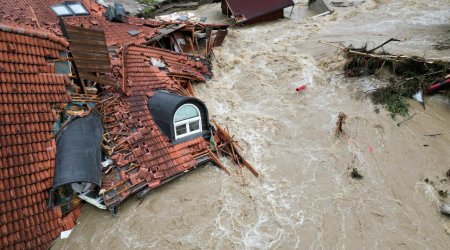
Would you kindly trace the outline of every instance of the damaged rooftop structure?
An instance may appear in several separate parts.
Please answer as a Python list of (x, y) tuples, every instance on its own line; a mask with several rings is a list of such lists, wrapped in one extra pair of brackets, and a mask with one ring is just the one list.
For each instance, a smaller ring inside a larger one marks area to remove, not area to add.
[(261, 0), (257, 1), (251, 0), (222, 0), (221, 5), (222, 13), (228, 17), (233, 18), (237, 24), (252, 24), (265, 21), (270, 21), (285, 17), (284, 16), (284, 8), (294, 6), (294, 2), (291, 0)]
[(257, 177), (258, 173), (241, 155), (241, 148), (226, 129), (214, 122), (210, 123), (208, 109), (202, 101), (194, 97), (193, 83), (204, 82), (212, 76), (209, 58), (213, 48), (222, 44), (227, 33), (227, 26), (186, 21), (165, 22), (128, 16), (121, 5), (104, 6), (93, 0), (71, 1), (49, 0), (37, 1), (5, 0), (0, 11), (0, 141), (0, 245), (7, 249), (47, 249), (62, 231), (69, 230), (75, 225), (82, 205), (87, 202), (115, 213), (122, 202), (132, 196), (142, 197), (151, 190), (210, 161), (228, 173), (219, 156), (230, 156), (239, 168), (247, 168)]

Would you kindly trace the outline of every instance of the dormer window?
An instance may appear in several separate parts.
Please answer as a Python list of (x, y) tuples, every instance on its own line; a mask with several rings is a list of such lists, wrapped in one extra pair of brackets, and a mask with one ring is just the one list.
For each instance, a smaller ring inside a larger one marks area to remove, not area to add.
[(196, 106), (192, 104), (184, 104), (175, 112), (174, 119), (175, 135), (175, 139), (179, 139), (193, 134), (199, 133), (202, 131), (201, 124), (201, 117), (200, 112)]
[(164, 90), (157, 90), (148, 100), (147, 104), (153, 118), (160, 129), (167, 137), (172, 144), (176, 144), (188, 141), (200, 137), (210, 138), (209, 137), (211, 133), (208, 118), (208, 112), (204, 103), (196, 98), (177, 95)]
[(51, 9), (55, 12), (57, 16), (65, 16), (84, 15), (89, 15), (89, 11), (85, 8), (81, 2), (74, 2), (70, 1), (72, 2), (66, 2), (59, 4), (51, 6)]

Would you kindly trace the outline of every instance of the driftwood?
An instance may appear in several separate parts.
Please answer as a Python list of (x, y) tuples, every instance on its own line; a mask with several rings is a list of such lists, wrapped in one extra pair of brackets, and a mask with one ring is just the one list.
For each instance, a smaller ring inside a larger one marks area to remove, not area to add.
[(336, 132), (335, 130), (336, 136), (339, 136), (345, 133), (342, 127), (345, 123), (345, 120), (347, 116), (344, 112), (340, 112), (338, 116), (338, 119), (336, 123)]
[(423, 136), (426, 136), (433, 137), (442, 135), (442, 133), (438, 133), (436, 134), (428, 134)]
[(209, 155), (213, 161), (216, 165), (228, 174), (230, 175), (230, 172), (228, 170), (221, 162), (218, 158), (216, 154), (215, 154), (209, 149), (207, 149), (207, 150), (209, 154)]
[(215, 133), (213, 136), (217, 136), (219, 141), (216, 147), (221, 151), (225, 153), (231, 157), (233, 161), (239, 168), (241, 174), (241, 167), (246, 167), (254, 176), (258, 177), (259, 175), (258, 171), (248, 162), (243, 158), (241, 151), (242, 149), (234, 139), (233, 141), (233, 136), (230, 136), (228, 129), (221, 128), (213, 118), (213, 122), (217, 131)]
[[(365, 52), (359, 50), (361, 49), (352, 49), (354, 48), (344, 46), (344, 45), (332, 43), (327, 42), (319, 41), (319, 43), (337, 48), (338, 48), (348, 53), (377, 58), (388, 60), (398, 60), (407, 59), (416, 60), (420, 62), (423, 62), (434, 63), (434, 61), (439, 61), (443, 60), (450, 59), (450, 57), (431, 58), (427, 58), (419, 59), (419, 57), (417, 57), (409, 56), (405, 55), (375, 54), (373, 54), (374, 50), (373, 49), (369, 51)], [(399, 41), (401, 40), (394, 39), (392, 38), (387, 41)], [(388, 43), (384, 41), (383, 46), (387, 44)], [(380, 46), (376, 46), (377, 49), (381, 48)]]
[(363, 177), (359, 172), (357, 168), (353, 168), (350, 175), (352, 175), (350, 176), (354, 179), (360, 180), (364, 178)]
[(348, 77), (375, 76), (388, 84), (384, 86), (365, 92), (372, 97), (372, 101), (376, 104), (381, 104), (387, 108), (393, 115), (398, 114), (405, 116), (408, 114), (408, 105), (402, 97), (411, 97), (419, 92), (426, 94), (430, 86), (443, 80), (450, 72), (450, 62), (442, 61), (450, 57), (442, 58), (425, 58), (416, 56), (398, 55), (393, 55), (384, 51), (378, 52), (375, 51), (382, 49), (387, 43), (400, 40), (392, 38), (372, 49), (367, 49), (367, 44), (361, 48), (348, 47), (338, 44), (319, 42), (321, 43), (341, 49), (345, 54), (347, 61), (344, 67), (345, 75)]
[(399, 126), (404, 123), (408, 121), (413, 118), (416, 114), (415, 112), (414, 114), (409, 117), (406, 119), (398, 123), (397, 122), (397, 126)]

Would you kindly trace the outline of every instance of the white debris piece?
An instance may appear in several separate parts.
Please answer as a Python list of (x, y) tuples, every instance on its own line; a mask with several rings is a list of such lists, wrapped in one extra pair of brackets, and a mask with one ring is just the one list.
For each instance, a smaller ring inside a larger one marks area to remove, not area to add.
[(414, 95), (413, 96), (414, 99), (421, 103), (425, 102), (423, 100), (423, 95), (421, 91), (420, 91), (418, 92)]
[(442, 203), (440, 206), (440, 210), (442, 213), (450, 215), (450, 204), (448, 204)]
[(60, 237), (61, 239), (65, 239), (69, 237), (72, 231), (72, 229), (69, 229), (71, 230), (62, 231), (60, 235)]
[(102, 167), (105, 168), (112, 164), (114, 162), (110, 159), (108, 159), (102, 162), (101, 163)]
[(187, 17), (187, 20), (192, 20), (195, 16), (195, 14), (191, 12), (177, 12), (179, 13), (174, 13), (165, 15), (157, 16), (155, 18), (160, 20), (168, 22), (171, 21), (176, 21), (181, 18), (182, 19), (185, 17)]

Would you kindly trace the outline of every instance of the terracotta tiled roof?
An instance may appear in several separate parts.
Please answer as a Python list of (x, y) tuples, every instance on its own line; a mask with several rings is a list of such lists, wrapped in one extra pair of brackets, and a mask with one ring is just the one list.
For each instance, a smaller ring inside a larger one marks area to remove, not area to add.
[[(50, 6), (63, 0), (3, 0), (0, 9), (0, 22), (17, 23), (22, 25), (40, 27), (47, 32), (41, 32), (0, 24), (0, 228), (1, 246), (7, 248), (47, 248), (49, 244), (63, 230), (70, 229), (79, 213), (77, 208), (63, 217), (61, 208), (46, 209), (48, 193), (53, 181), (55, 158), (55, 143), (52, 132), (56, 116), (70, 99), (65, 87), (69, 82), (68, 76), (56, 74), (54, 65), (49, 60), (58, 58), (60, 50), (67, 50), (68, 42), (58, 36), (62, 35), (56, 15), (51, 11)], [(63, 18), (66, 24), (105, 31), (107, 45), (117, 44), (126, 51), (113, 61), (113, 77), (122, 84), (123, 91), (115, 89), (103, 89), (107, 93), (100, 105), (108, 143), (105, 147), (117, 167), (104, 176), (102, 186), (105, 204), (110, 207), (118, 205), (121, 201), (147, 187), (153, 188), (167, 182), (173, 177), (198, 165), (197, 158), (200, 152), (204, 152), (210, 144), (201, 137), (174, 146), (160, 130), (147, 107), (147, 101), (156, 89), (164, 89), (183, 95), (187, 84), (191, 81), (204, 81), (209, 72), (209, 68), (204, 59), (153, 47), (137, 46), (158, 33), (157, 22), (128, 17), (125, 23), (108, 22), (103, 15), (105, 9), (91, 0), (81, 0), (92, 15)], [(152, 65), (152, 58), (161, 61), (165, 66), (160, 68)], [(132, 37), (129, 30), (137, 30), (141, 33)]]
[[(109, 105), (105, 103), (106, 108), (102, 108), (105, 126), (108, 130), (107, 133), (115, 136), (110, 145), (114, 150), (112, 158), (121, 169), (118, 179), (116, 173), (111, 173), (105, 177), (102, 188), (106, 190), (104, 198), (107, 207), (116, 205), (126, 198), (147, 186), (153, 188), (163, 183), (173, 176), (195, 167), (197, 163), (194, 157), (197, 152), (205, 150), (210, 144), (202, 137), (183, 143), (174, 145), (170, 143), (168, 138), (161, 131), (155, 122), (147, 106), (148, 97), (152, 95), (154, 90), (161, 89), (169, 90), (179, 94), (183, 94), (181, 85), (169, 77), (170, 71), (163, 71), (156, 67), (151, 65), (150, 58), (154, 57), (164, 61), (169, 68), (175, 65), (182, 65), (181, 72), (199, 79), (205, 80), (200, 72), (204, 68), (203, 64), (190, 58), (184, 54), (172, 52), (153, 47), (137, 46), (129, 46), (126, 50), (125, 60), (126, 76), (126, 91), (129, 96), (115, 94), (110, 97), (113, 102)], [(116, 71), (122, 71), (120, 64), (116, 64)]]
[(47, 248), (50, 242), (59, 235), (61, 230), (69, 229), (73, 224), (78, 211), (72, 213), (64, 219), (60, 208), (48, 209), (46, 204), (52, 184), (55, 155), (55, 142), (52, 136), (53, 125), (56, 120), (56, 114), (55, 109), (61, 109), (70, 99), (65, 87), (68, 82), (66, 75), (55, 74), (54, 65), (47, 61), (59, 57), (59, 51), (65, 51), (68, 43), (55, 35), (0, 24), (0, 202), (0, 245), (4, 248)]
[[(158, 24), (154, 21), (146, 21), (135, 17), (127, 16), (125, 22), (126, 23), (110, 22), (103, 16), (105, 8), (92, 0), (82, 0), (83, 4), (91, 14), (87, 16), (74, 16), (62, 17), (65, 23), (75, 26), (82, 26), (88, 28), (105, 30), (107, 45), (121, 44), (129, 42), (141, 43), (145, 42), (144, 37), (150, 38), (158, 32), (158, 28), (150, 27)], [(50, 6), (64, 2), (63, 0), (2, 0), (0, 11), (0, 21), (5, 21), (18, 23), (36, 27), (40, 27), (58, 35), (62, 35), (59, 25), (59, 20), (55, 13), (51, 10)], [(133, 37), (127, 32), (131, 30), (137, 30), (141, 33)]]
[[(184, 77), (198, 81), (206, 81), (202, 74), (209, 74), (208, 68), (205, 64), (201, 62), (199, 56), (197, 61), (185, 54), (169, 51), (161, 48), (133, 45), (126, 48), (126, 63), (127, 91), (138, 92), (142, 94), (149, 90), (161, 89), (174, 90), (178, 91), (182, 89), (182, 86), (170, 79), (170, 76)], [(162, 62), (168, 67), (162, 71), (157, 67), (154, 66), (150, 63), (152, 58), (163, 61)]]
[(186, 77), (198, 81), (205, 81), (203, 74), (209, 74), (207, 65), (200, 61), (201, 57), (197, 57), (198, 61), (194, 60), (186, 54), (178, 53), (159, 48), (153, 47), (150, 48), (145, 46), (133, 46), (128, 49), (127, 54), (130, 59), (128, 60), (150, 60), (153, 56), (153, 58), (162, 59), (168, 67), (168, 75), (174, 75), (180, 77)]
[[(145, 43), (146, 39), (153, 37), (158, 32), (158, 28), (149, 27), (139, 24), (123, 23), (111, 22), (107, 20), (103, 16), (99, 17), (91, 16), (78, 16), (74, 17), (67, 17), (63, 20), (68, 24), (75, 26), (81, 26), (86, 28), (104, 30), (106, 37), (106, 42), (108, 46), (115, 45), (120, 45), (126, 43), (132, 42), (137, 43)], [(136, 30), (140, 32), (137, 36), (131, 36), (128, 32), (132, 30)], [(134, 17), (126, 17), (127, 21), (130, 20), (136, 21)]]

